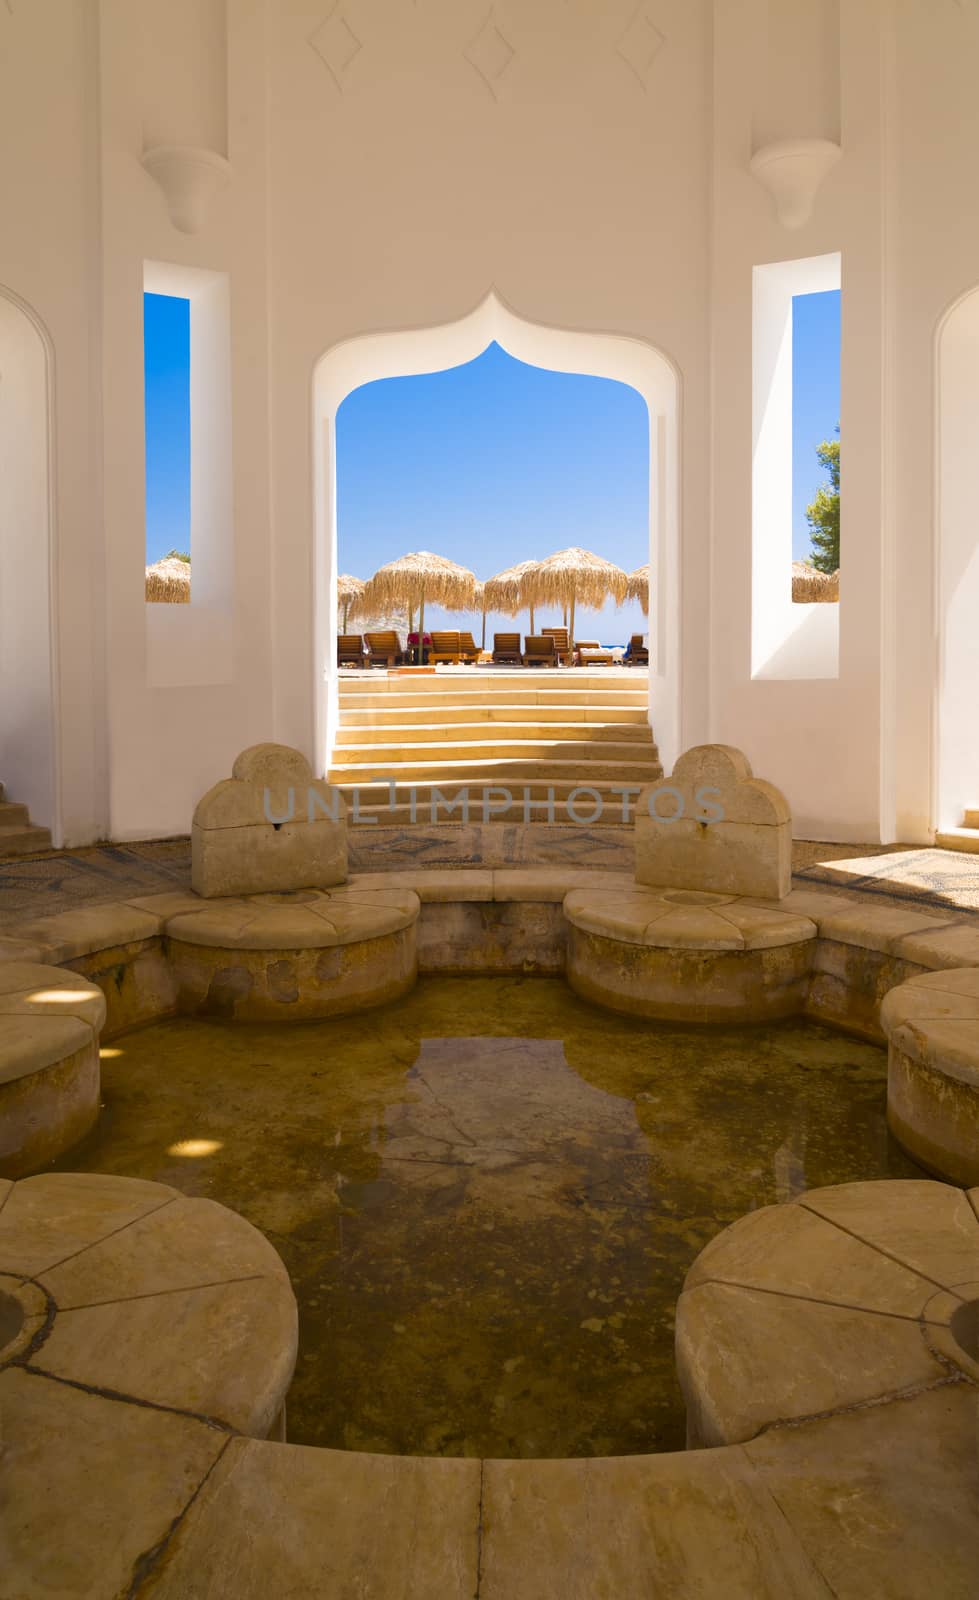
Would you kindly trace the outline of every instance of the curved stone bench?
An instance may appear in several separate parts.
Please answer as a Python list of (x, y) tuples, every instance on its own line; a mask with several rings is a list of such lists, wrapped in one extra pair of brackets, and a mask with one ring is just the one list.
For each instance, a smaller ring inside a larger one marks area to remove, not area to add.
[(417, 976), (416, 927), (420, 900), (412, 890), (342, 887), (331, 890), (303, 890), (201, 902), (199, 908), (185, 909), (165, 920), (163, 930), (177, 987), (178, 1008), (184, 1012), (247, 1021), (316, 1019), (355, 1011), (393, 1001), (412, 988)]
[(105, 1017), (105, 1000), (100, 990), (81, 975), (61, 968), (30, 962), (0, 962), (0, 1176), (16, 1178), (57, 1158), (85, 1135), (97, 1119), (100, 1090), (99, 1032)]
[(263, 1439), (279, 1427), (297, 1350), (297, 1308), (285, 1267), (268, 1241), (241, 1216), (210, 1200), (185, 1198), (170, 1186), (118, 1176), (51, 1173), (0, 1186), (0, 1375), (17, 1371), (36, 1394), (40, 1417), (56, 1417), (67, 1384), (112, 1397), (114, 1401), (178, 1412), (224, 1429)]
[[(727, 1228), (702, 1251), (688, 1273), (677, 1308), (676, 1349), (678, 1372), (687, 1407), (689, 1448), (741, 1443), (776, 1425), (826, 1417), (865, 1406), (886, 1406), (956, 1382), (979, 1384), (976, 1333), (979, 1304), (979, 1195), (927, 1180), (887, 1180), (812, 1190), (791, 1202), (750, 1213)], [(979, 1388), (974, 1395), (979, 1423)]]
[[(158, 1184), (53, 1175), (0, 1188), (0, 1247), (41, 1296), (58, 1304), (46, 1339), (40, 1299), (24, 1300), (19, 1328), (0, 1302), (0, 1395), (6, 1475), (4, 1575), (17, 1596), (107, 1600), (119, 1594), (177, 1600), (367, 1593), (379, 1600), (540, 1600), (540, 1596), (723, 1596), (725, 1600), (863, 1600), (884, 1595), (907, 1600), (939, 1589), (943, 1600), (973, 1600), (979, 1532), (975, 1477), (978, 1386), (973, 1380), (976, 1295), (960, 1278), (976, 1269), (979, 1222), (967, 1196), (934, 1183), (859, 1184), (824, 1190), (742, 1220), (702, 1252), (681, 1302), (688, 1391), (698, 1382), (711, 1441), (730, 1432), (747, 1443), (655, 1456), (553, 1461), (402, 1458), (277, 1444), (256, 1436), (292, 1366), (268, 1371), (294, 1323), (273, 1316), (264, 1302), (284, 1303), (279, 1265), (255, 1245), (254, 1231), (219, 1207), (180, 1199)], [(239, 1344), (226, 1319), (200, 1316), (208, 1289), (224, 1308), (232, 1275), (251, 1288)], [(877, 1386), (833, 1377), (834, 1365), (853, 1375), (855, 1348), (877, 1356)], [(839, 1346), (839, 1311), (861, 1315), (859, 1337)], [(68, 1362), (74, 1319), (90, 1336), (73, 1371)], [(216, 1258), (199, 1248), (217, 1223), (228, 1232)], [(775, 1343), (758, 1305), (786, 1310)], [(718, 1290), (743, 1296), (733, 1319), (715, 1295)], [(922, 1368), (908, 1352), (917, 1338), (930, 1361)], [(815, 1250), (798, 1229), (827, 1231)], [(107, 1266), (113, 1303), (97, 1300)], [(725, 1384), (724, 1361), (749, 1384)], [(722, 1271), (736, 1272), (743, 1283), (717, 1282)], [(884, 1393), (888, 1377), (912, 1387)], [(111, 1312), (111, 1339), (98, 1320)]]
[(889, 1125), (896, 1138), (921, 1165), (956, 1184), (979, 1184), (979, 968), (934, 971), (914, 977), (888, 992), (881, 1005), (881, 1023), (888, 1042), (887, 1116)]
[(688, 890), (636, 888), (612, 893), (599, 889), (572, 890), (563, 901), (568, 927), (567, 979), (573, 988), (585, 998), (629, 1014), (680, 1022), (752, 1021), (786, 1017), (803, 1009), (817, 928), (806, 916), (758, 906), (735, 896)]

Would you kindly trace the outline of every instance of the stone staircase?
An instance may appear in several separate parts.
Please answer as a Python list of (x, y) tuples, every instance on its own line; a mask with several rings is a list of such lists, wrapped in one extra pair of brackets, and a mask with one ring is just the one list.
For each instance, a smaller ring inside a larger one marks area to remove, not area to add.
[(936, 845), (942, 848), (956, 850), (963, 852), (979, 854), (979, 807), (965, 810), (962, 827), (937, 832), (936, 837)]
[[(469, 668), (414, 675), (363, 671), (340, 676), (339, 728), (328, 779), (346, 795), (349, 823), (375, 817), (382, 826), (442, 821), (623, 822), (623, 799), (614, 786), (645, 786), (662, 776), (662, 769), (648, 720), (647, 676), (635, 669), (483, 670)], [(601, 816), (595, 816), (596, 796), (587, 792), (567, 801), (580, 788), (597, 791), (602, 799)], [(465, 790), (469, 796), (468, 819), (459, 800)]]
[(49, 829), (31, 823), (27, 806), (7, 800), (3, 784), (0, 784), (0, 860), (52, 848)]

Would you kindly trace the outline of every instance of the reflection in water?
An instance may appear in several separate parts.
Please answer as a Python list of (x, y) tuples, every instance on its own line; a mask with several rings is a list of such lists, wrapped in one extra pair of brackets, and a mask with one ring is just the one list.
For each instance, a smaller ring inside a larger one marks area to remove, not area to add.
[(103, 1062), (106, 1108), (96, 1133), (60, 1163), (65, 1169), (112, 1171), (153, 1178), (232, 1205), (268, 1235), (287, 1263), (300, 1304), (300, 1358), (289, 1400), (289, 1437), (297, 1442), (389, 1452), (527, 1457), (624, 1453), (683, 1447), (683, 1411), (673, 1369), (673, 1311), (687, 1266), (707, 1241), (737, 1215), (821, 1184), (917, 1172), (886, 1135), (884, 1052), (809, 1023), (705, 1032), (630, 1020), (588, 1006), (556, 979), (429, 979), (399, 1004), (361, 1017), (275, 1028), (179, 1020), (130, 1034), (123, 1057)]

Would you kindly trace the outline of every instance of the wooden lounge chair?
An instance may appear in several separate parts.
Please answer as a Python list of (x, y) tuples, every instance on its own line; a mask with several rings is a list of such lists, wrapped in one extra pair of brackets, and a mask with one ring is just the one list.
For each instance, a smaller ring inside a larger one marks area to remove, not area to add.
[(431, 644), (428, 654), (428, 660), (430, 664), (435, 664), (441, 661), (452, 664), (458, 664), (460, 657), (460, 634), (456, 631), (433, 631), (431, 637)]
[(521, 650), (519, 633), (495, 633), (494, 638), (494, 648), (492, 654), (492, 659), (495, 664), (508, 663), (521, 664), (523, 659)]
[(570, 641), (568, 629), (564, 627), (555, 627), (553, 628), (542, 628), (541, 635), (553, 637), (559, 662), (563, 665), (573, 662), (574, 648)]
[(381, 664), (391, 667), (398, 665), (402, 654), (399, 638), (394, 630), (379, 632), (367, 633), (365, 637), (368, 650), (368, 665), (372, 666)]
[(643, 642), (643, 634), (631, 635), (629, 646), (624, 658), (625, 664), (632, 665), (636, 664), (649, 666), (649, 653), (648, 648)]
[(559, 665), (557, 650), (553, 637), (548, 634), (535, 636), (528, 636), (525, 640), (525, 647), (522, 660), (525, 666), (533, 664), (555, 667)]
[(614, 657), (610, 651), (604, 650), (599, 640), (577, 640), (575, 646), (574, 665), (579, 667), (601, 665), (614, 665)]
[(460, 632), (459, 637), (460, 659), (465, 664), (474, 664), (478, 662), (480, 650), (476, 645), (471, 632)]
[(366, 663), (363, 635), (358, 634), (340, 634), (337, 640), (337, 660), (338, 666), (347, 666), (364, 667)]

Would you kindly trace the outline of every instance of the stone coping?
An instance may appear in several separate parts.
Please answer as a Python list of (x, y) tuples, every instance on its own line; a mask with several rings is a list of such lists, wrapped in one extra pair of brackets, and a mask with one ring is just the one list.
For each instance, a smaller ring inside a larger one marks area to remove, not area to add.
[(942, 1073), (979, 1089), (979, 967), (929, 972), (908, 980), (887, 994), (881, 1004), (881, 1023), (889, 1042), (897, 1046), (905, 1056), (929, 1066), (940, 1066)]
[(59, 967), (30, 962), (0, 961), (0, 1084), (8, 1084), (60, 1062), (95, 1043), (106, 1016), (106, 1003), (102, 990), (82, 976)]
[(690, 1268), (677, 1309), (677, 1361), (688, 1410), (688, 1444), (698, 1447), (745, 1442), (767, 1428), (860, 1406), (885, 1404), (958, 1381), (973, 1383), (979, 1422), (979, 1362), (955, 1338), (956, 1315), (979, 1296), (979, 1194), (926, 1180), (883, 1180), (808, 1191), (787, 1204), (765, 1207), (736, 1221), (709, 1244)]
[[(979, 1225), (972, 1198), (940, 1185), (900, 1183), (842, 1185), (752, 1215), (719, 1236), (695, 1262), (683, 1297), (701, 1310), (681, 1320), (687, 1380), (716, 1398), (711, 1416), (744, 1442), (664, 1455), (554, 1461), (400, 1458), (269, 1443), (186, 1408), (55, 1375), (21, 1353), (0, 1370), (7, 1487), (5, 1577), (20, 1596), (151, 1596), (163, 1600), (361, 1594), (385, 1600), (538, 1600), (606, 1594), (624, 1600), (696, 1594), (710, 1600), (913, 1598), (939, 1589), (944, 1600), (972, 1600), (979, 1526), (974, 1486), (978, 1389), (963, 1357), (929, 1346), (957, 1315), (939, 1296), (967, 1305), (961, 1275), (975, 1269)], [(140, 1228), (153, 1230), (178, 1204), (156, 1185), (100, 1177), (56, 1218), (26, 1209), (21, 1257), (44, 1282), (75, 1271), (87, 1302), (84, 1262), (122, 1252)], [(9, 1189), (0, 1218), (0, 1248), (9, 1234), (10, 1206), (52, 1180), (32, 1179)], [(712, 1293), (737, 1289), (743, 1298), (730, 1325), (709, 1314)], [(725, 1380), (725, 1357), (759, 1381), (745, 1395)], [(859, 1316), (862, 1339), (839, 1343), (837, 1313)], [(858, 1355), (878, 1357), (877, 1386), (863, 1381)], [(116, 1299), (103, 1308), (118, 1316), (136, 1302)], [(774, 1306), (789, 1337), (771, 1337)], [(98, 1363), (119, 1359), (104, 1340)], [(277, 1336), (255, 1324), (259, 1341)]]
[(161, 932), (169, 939), (199, 946), (261, 950), (315, 949), (347, 945), (401, 931), (411, 926), (418, 917), (419, 897), (409, 888), (351, 885), (320, 891), (312, 889), (201, 901), (162, 917)]
[(564, 901), (564, 911), (569, 923), (592, 934), (639, 946), (685, 950), (750, 951), (815, 940), (817, 924), (800, 913), (767, 908), (733, 895), (677, 889), (658, 890), (635, 887), (610, 897), (602, 887), (571, 890)]
[(24, 1318), (19, 1337), (0, 1349), (0, 1378), (15, 1370), (50, 1380), (53, 1391), (69, 1384), (122, 1401), (192, 1416), (212, 1427), (265, 1438), (280, 1414), (296, 1360), (298, 1324), (296, 1303), (285, 1267), (265, 1237), (241, 1216), (208, 1199), (189, 1199), (172, 1187), (139, 1179), (93, 1174), (48, 1173), (11, 1182), (0, 1180), (0, 1291), (21, 1303)]
[(888, 1046), (888, 1123), (893, 1135), (923, 1167), (952, 1182), (969, 1185), (979, 1182), (979, 967), (922, 972), (891, 990), (881, 1003), (881, 1024)]
[[(738, 897), (740, 905), (796, 914), (815, 923), (821, 939), (885, 953), (928, 968), (979, 966), (979, 924), (974, 917), (927, 908), (880, 906), (832, 888), (795, 888), (779, 902), (748, 896)], [(37, 918), (25, 918), (5, 924), (0, 942), (0, 963), (11, 960), (41, 960), (60, 964), (98, 951), (158, 937), (168, 920), (215, 906), (188, 891), (176, 890), (82, 907)], [(350, 892), (393, 890), (414, 892), (422, 904), (443, 901), (559, 902), (574, 889), (637, 890), (632, 872), (581, 866), (536, 866), (483, 868), (423, 866), (350, 875), (343, 889)]]

